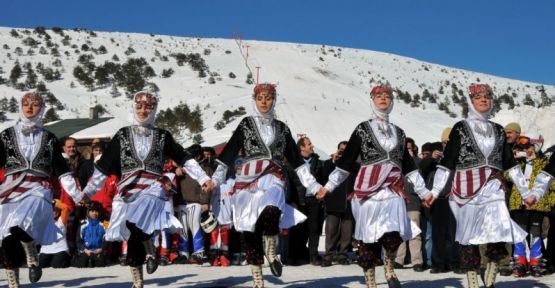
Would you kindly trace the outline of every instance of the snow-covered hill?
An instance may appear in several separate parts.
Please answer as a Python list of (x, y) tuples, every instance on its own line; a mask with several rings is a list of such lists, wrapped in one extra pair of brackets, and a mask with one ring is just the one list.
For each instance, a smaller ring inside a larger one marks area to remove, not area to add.
[[(161, 98), (160, 109), (173, 108), (182, 101), (192, 108), (198, 105), (202, 111), (204, 145), (213, 145), (228, 140), (240, 117), (218, 130), (213, 125), (221, 119), (225, 110), (234, 110), (242, 106), (250, 111), (252, 85), (246, 83), (248, 73), (252, 72), (255, 80), (259, 66), (260, 81), (278, 83), (277, 116), (289, 125), (294, 134), (307, 134), (315, 145), (327, 154), (333, 152), (338, 142), (348, 138), (355, 125), (369, 117), (369, 89), (377, 82), (389, 82), (394, 88), (411, 93), (414, 106), (414, 95), (419, 94), (422, 104), (414, 107), (397, 98), (391, 119), (420, 145), (429, 141), (438, 141), (442, 130), (462, 118), (461, 106), (453, 103), (452, 91), (459, 95), (472, 82), (490, 83), (498, 96), (507, 93), (517, 106), (511, 111), (505, 103), (494, 119), (503, 125), (513, 121), (520, 121), (525, 132), (541, 133), (550, 145), (555, 143), (555, 105), (537, 108), (542, 102), (542, 90), (544, 98), (553, 99), (555, 92), (554, 86), (509, 79), (439, 65), (391, 54), (373, 51), (326, 46), (227, 39), (206, 39), (140, 34), (95, 32), (83, 30), (45, 30), (46, 34), (37, 33), (32, 29), (0, 28), (0, 77), (6, 80), (0, 87), (0, 99), (20, 96), (23, 92), (14, 88), (9, 82), (10, 73), (17, 60), (22, 67), (28, 61), (33, 69), (40, 63), (61, 73), (61, 79), (45, 83), (47, 87), (67, 108), (56, 113), (62, 118), (82, 118), (88, 116), (90, 106), (97, 103), (103, 106), (109, 115), (124, 120), (130, 119), (130, 102), (124, 95), (113, 98), (111, 85), (95, 86), (93, 90), (82, 85), (72, 74), (80, 56), (86, 54), (94, 55), (91, 61), (98, 66), (108, 61), (123, 64), (127, 59), (143, 57), (158, 75), (147, 80), (159, 86)], [(207, 77), (202, 78), (188, 65), (179, 66), (172, 54), (199, 53), (207, 65)], [(437, 102), (445, 103), (452, 115), (438, 109), (438, 105), (423, 101), (424, 89), (437, 96)], [(8, 120), (0, 124), (0, 129), (12, 125), (18, 113), (7, 113)], [(185, 144), (192, 144), (191, 134), (186, 131), (178, 138)], [(163, 69), (174, 69), (174, 74), (167, 78), (161, 77)], [(523, 105), (527, 94), (532, 99), (535, 107)], [(26, 79), (25, 72), (17, 81), (22, 84)], [(123, 94), (125, 90), (119, 86), (119, 92)], [(39, 44), (31, 43), (29, 36)], [(216, 82), (211, 84), (210, 75)], [(44, 80), (39, 73), (38, 80)]]

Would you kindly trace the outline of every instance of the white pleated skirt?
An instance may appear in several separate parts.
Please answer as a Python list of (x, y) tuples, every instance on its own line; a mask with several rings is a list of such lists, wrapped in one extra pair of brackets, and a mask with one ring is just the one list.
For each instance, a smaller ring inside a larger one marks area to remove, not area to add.
[(355, 220), (355, 231), (354, 238), (365, 243), (376, 243), (385, 233), (392, 232), (399, 232), (401, 238), (405, 241), (409, 240), (417, 236), (421, 231), (416, 224), (408, 218), (407, 213), (405, 200), (401, 196), (387, 188), (380, 191), (362, 203), (355, 196), (351, 201), (353, 216)]
[(0, 204), (0, 246), (3, 239), (11, 234), (9, 229), (16, 226), (20, 228), (33, 238), (36, 244), (43, 245), (51, 244), (61, 239), (64, 237), (62, 232), (55, 224), (53, 216), (53, 208), (51, 194), (50, 190), (41, 186), (25, 193), (21, 199), (8, 203)]
[(502, 190), (500, 181), (495, 179), (486, 183), (474, 198), (462, 206), (457, 203), (455, 196), (451, 197), (449, 204), (457, 223), (456, 234), (456, 241), (463, 245), (474, 245), (500, 242), (513, 243), (522, 242), (528, 234), (522, 229), (511, 219), (505, 200), (505, 192)]
[(142, 191), (130, 202), (125, 202), (123, 198), (118, 195), (113, 199), (112, 212), (109, 225), (106, 231), (105, 238), (106, 241), (124, 241), (128, 240), (130, 236), (130, 232), (126, 225), (127, 221), (134, 224), (146, 234), (152, 234), (158, 231), (167, 230), (172, 232), (182, 228), (182, 226), (178, 219), (169, 211), (165, 207), (167, 201), (158, 195), (162, 195), (163, 191), (151, 191), (154, 189), (163, 189), (155, 186)]
[(291, 227), (306, 220), (306, 216), (291, 206), (285, 203), (284, 190), (284, 181), (271, 174), (267, 174), (258, 179), (255, 188), (249, 188), (240, 190), (235, 193), (232, 198), (232, 205), (233, 223), (237, 231), (244, 232), (242, 231), (254, 232), (257, 220), (266, 206), (274, 206), (282, 211), (279, 226), (282, 229)]

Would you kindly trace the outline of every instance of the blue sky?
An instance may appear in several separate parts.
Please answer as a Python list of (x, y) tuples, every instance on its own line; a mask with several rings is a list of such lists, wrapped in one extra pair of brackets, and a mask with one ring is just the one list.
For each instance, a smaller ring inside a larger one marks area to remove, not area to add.
[(239, 31), (245, 39), (322, 44), (375, 50), (397, 54), (435, 63), (517, 79), (555, 85), (555, 1), (547, 0), (522, 1), (512, 0), (468, 0), (464, 1), (444, 0), (367, 1), (329, 0), (292, 0), (268, 1), (260, 0), (214, 1), (206, 0), (188, 1), (104, 0), (82, 1), (47, 1), (3, 0), (0, 26), (33, 28), (37, 26), (72, 28), (78, 27), (103, 31), (138, 32), (182, 36), (230, 38), (233, 30)]

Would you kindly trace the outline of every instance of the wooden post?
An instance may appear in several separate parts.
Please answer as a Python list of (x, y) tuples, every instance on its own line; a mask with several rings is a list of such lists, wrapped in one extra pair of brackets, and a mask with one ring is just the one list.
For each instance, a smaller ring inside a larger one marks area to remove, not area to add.
[(259, 76), (260, 72), (259, 72), (261, 67), (259, 66), (257, 66), (256, 69), (257, 73), (256, 78), (256, 84), (259, 84)]

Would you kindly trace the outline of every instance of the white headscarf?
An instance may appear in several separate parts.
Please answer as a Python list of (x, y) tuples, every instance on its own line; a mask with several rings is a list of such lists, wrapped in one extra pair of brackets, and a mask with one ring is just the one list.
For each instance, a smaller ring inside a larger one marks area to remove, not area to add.
[(493, 135), (493, 127), (488, 122), (490, 117), (493, 110), (493, 99), (489, 109), (485, 112), (478, 112), (475, 108), (472, 102), (472, 93), (477, 93), (486, 90), (491, 94), (491, 88), (486, 84), (479, 84), (470, 86), (469, 90), (471, 91), (466, 98), (469, 110), (467, 118), (468, 120), (475, 121), (476, 125), (475, 124), (473, 128), (474, 132), (484, 136), (489, 137)]
[[(43, 98), (40, 94), (35, 92), (30, 92), (32, 93), (27, 93), (22, 96), (20, 104), (19, 115), (19, 119), (16, 124), (21, 126), (22, 130), (30, 130), (28, 129), (34, 130), (35, 127), (42, 127), (42, 119), (45, 109), (45, 103)], [(23, 99), (26, 97), (36, 97), (40, 98), (41, 103), (41, 107), (39, 112), (32, 118), (28, 118), (24, 115), (23, 110)]]
[(493, 110), (493, 101), (488, 111), (482, 113), (477, 111), (472, 103), (471, 96), (472, 95), (468, 95), (466, 98), (469, 109), (467, 119), (473, 120), (484, 121), (488, 121), (491, 116), (491, 114)]
[(382, 110), (377, 107), (376, 106), (373, 99), (375, 97), (371, 95), (370, 99), (370, 103), (372, 111), (371, 112), (371, 119), (377, 119), (382, 120), (386, 122), (389, 122), (389, 115), (393, 108), (394, 104), (393, 97), (389, 106), (386, 110)]
[[(158, 97), (156, 93), (145, 91), (141, 91), (136, 93), (133, 97), (132, 108), (133, 121), (133, 125), (135, 125), (147, 128), (153, 128), (154, 126), (155, 116), (157, 111), (158, 101)], [(151, 100), (150, 101), (153, 106), (153, 108), (147, 118), (142, 121), (139, 119), (135, 111), (136, 107), (136, 97), (140, 95), (141, 94), (153, 95), (153, 99)]]
[[(277, 93), (275, 90), (276, 85), (267, 83), (260, 83), (255, 86), (254, 90), (254, 94), (252, 104), (251, 103), (253, 112), (251, 116), (257, 117), (269, 122), (275, 118), (275, 107), (277, 100)], [(268, 91), (266, 92), (273, 94), (273, 100), (272, 105), (268, 111), (264, 113), (261, 112), (256, 105), (256, 95), (264, 91)]]
[(268, 111), (264, 113), (263, 113), (259, 111), (257, 106), (256, 105), (256, 101), (254, 98), (251, 103), (253, 112), (252, 111), (252, 116), (261, 118), (266, 120), (269, 121), (273, 120), (275, 117), (275, 111), (276, 99), (274, 98), (272, 105)]

